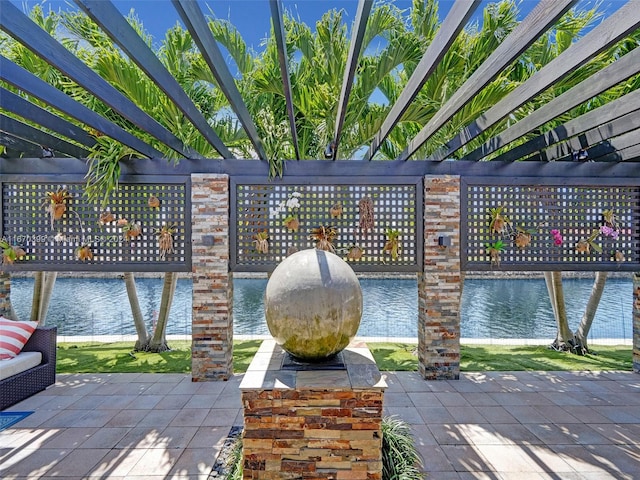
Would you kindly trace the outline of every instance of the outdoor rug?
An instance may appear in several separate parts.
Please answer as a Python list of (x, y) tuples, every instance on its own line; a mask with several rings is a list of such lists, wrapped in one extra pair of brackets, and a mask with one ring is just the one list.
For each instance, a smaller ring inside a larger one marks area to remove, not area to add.
[(8, 428), (33, 413), (32, 411), (26, 411), (22, 412), (16, 411), (10, 412), (0, 412), (0, 432)]

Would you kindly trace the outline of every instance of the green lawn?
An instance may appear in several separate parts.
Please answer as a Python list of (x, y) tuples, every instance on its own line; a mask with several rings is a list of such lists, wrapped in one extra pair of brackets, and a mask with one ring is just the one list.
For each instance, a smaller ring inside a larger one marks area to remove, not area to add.
[[(628, 346), (596, 346), (592, 348), (593, 353), (584, 357), (558, 352), (539, 346), (463, 345), (461, 349), (461, 371), (563, 370), (632, 370), (632, 348)], [(191, 363), (191, 343), (187, 341), (170, 341), (171, 351), (159, 354), (140, 352), (132, 353), (133, 342), (101, 343), (62, 343), (58, 344), (57, 373), (122, 373), (139, 372), (162, 373), (185, 373), (190, 371)], [(417, 358), (414, 353), (416, 345), (392, 343), (368, 343), (379, 368), (385, 371), (409, 371), (417, 369)], [(244, 373), (261, 342), (260, 340), (234, 342), (234, 368), (236, 373)]]

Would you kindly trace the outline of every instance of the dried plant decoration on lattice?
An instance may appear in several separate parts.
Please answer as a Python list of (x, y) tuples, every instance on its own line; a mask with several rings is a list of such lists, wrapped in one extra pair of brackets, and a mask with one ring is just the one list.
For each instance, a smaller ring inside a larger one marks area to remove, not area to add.
[[(150, 184), (121, 183), (106, 207), (88, 202), (83, 194), (84, 183), (53, 184), (22, 182), (3, 182), (2, 187), (2, 234), (6, 239), (24, 250), (27, 267), (16, 267), (44, 270), (89, 270), (93, 269), (117, 271), (132, 269), (139, 271), (190, 270), (186, 225), (191, 213), (186, 211), (188, 190), (186, 183)], [(158, 241), (156, 233), (164, 225), (175, 225), (175, 232), (172, 236), (173, 248), (164, 248)], [(155, 267), (160, 261), (171, 266)]]
[[(416, 268), (421, 254), (418, 230), (422, 225), (418, 218), (418, 190), (415, 184), (373, 185), (336, 185), (236, 184), (234, 192), (236, 234), (234, 245), (234, 267), (238, 270), (250, 267), (268, 270), (292, 253), (306, 248), (318, 248), (332, 251), (354, 265), (372, 269), (393, 270), (398, 266), (407, 270)], [(398, 232), (392, 248), (385, 250), (388, 242), (387, 230)], [(263, 240), (258, 235), (266, 236)]]
[(627, 262), (640, 262), (638, 221), (640, 216), (640, 189), (636, 187), (598, 186), (502, 185), (467, 185), (462, 198), (466, 205), (467, 218), (461, 221), (466, 248), (462, 253), (466, 270), (496, 268), (522, 270), (549, 269), (618, 269)]

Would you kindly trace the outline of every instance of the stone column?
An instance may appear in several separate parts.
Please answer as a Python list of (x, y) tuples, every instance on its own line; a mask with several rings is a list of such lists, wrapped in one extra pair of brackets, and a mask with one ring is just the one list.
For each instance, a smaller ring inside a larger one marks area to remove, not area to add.
[(11, 278), (10, 273), (6, 272), (0, 271), (0, 316), (13, 319), (13, 312), (11, 306), (10, 296), (11, 288)]
[[(426, 379), (458, 379), (460, 372), (460, 305), (463, 281), (460, 266), (460, 176), (424, 176), (424, 263), (423, 270), (418, 276), (418, 349), (419, 373)], [(439, 245), (440, 236), (443, 244)]]
[(633, 279), (633, 354), (633, 371), (640, 374), (640, 273), (634, 273), (632, 277)]
[(192, 304), (192, 381), (227, 380), (232, 374), (233, 325), (232, 304), (232, 276), (229, 270), (229, 179), (227, 175), (193, 174), (191, 178), (192, 250), (192, 277), (193, 281)]

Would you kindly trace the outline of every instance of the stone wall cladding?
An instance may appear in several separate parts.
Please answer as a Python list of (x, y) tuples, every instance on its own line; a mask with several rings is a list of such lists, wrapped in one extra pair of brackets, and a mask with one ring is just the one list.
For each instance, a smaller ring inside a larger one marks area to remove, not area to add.
[(636, 273), (633, 276), (633, 371), (640, 374), (640, 274)]
[[(424, 176), (424, 269), (418, 276), (418, 365), (420, 374), (427, 380), (444, 379), (458, 379), (460, 372), (460, 305), (463, 281), (460, 260), (460, 176)], [(451, 241), (451, 246), (440, 247), (437, 240), (441, 236), (448, 237)]]
[(244, 420), (243, 445), (245, 452), (243, 478), (250, 479), (378, 480), (382, 480), (382, 466), (381, 455), (382, 439), (381, 424), (383, 404), (383, 392), (379, 390), (335, 390), (298, 389), (294, 390), (261, 390), (243, 391)]
[(227, 380), (233, 374), (232, 355), (233, 345), (232, 278), (229, 268), (229, 179), (228, 175), (192, 174), (191, 179), (192, 251), (192, 278), (193, 282), (192, 303), (192, 381)]
[(10, 299), (11, 287), (11, 277), (9, 273), (5, 272), (0, 272), (0, 316), (3, 316), (7, 318), (12, 318), (13, 314), (11, 307)]

